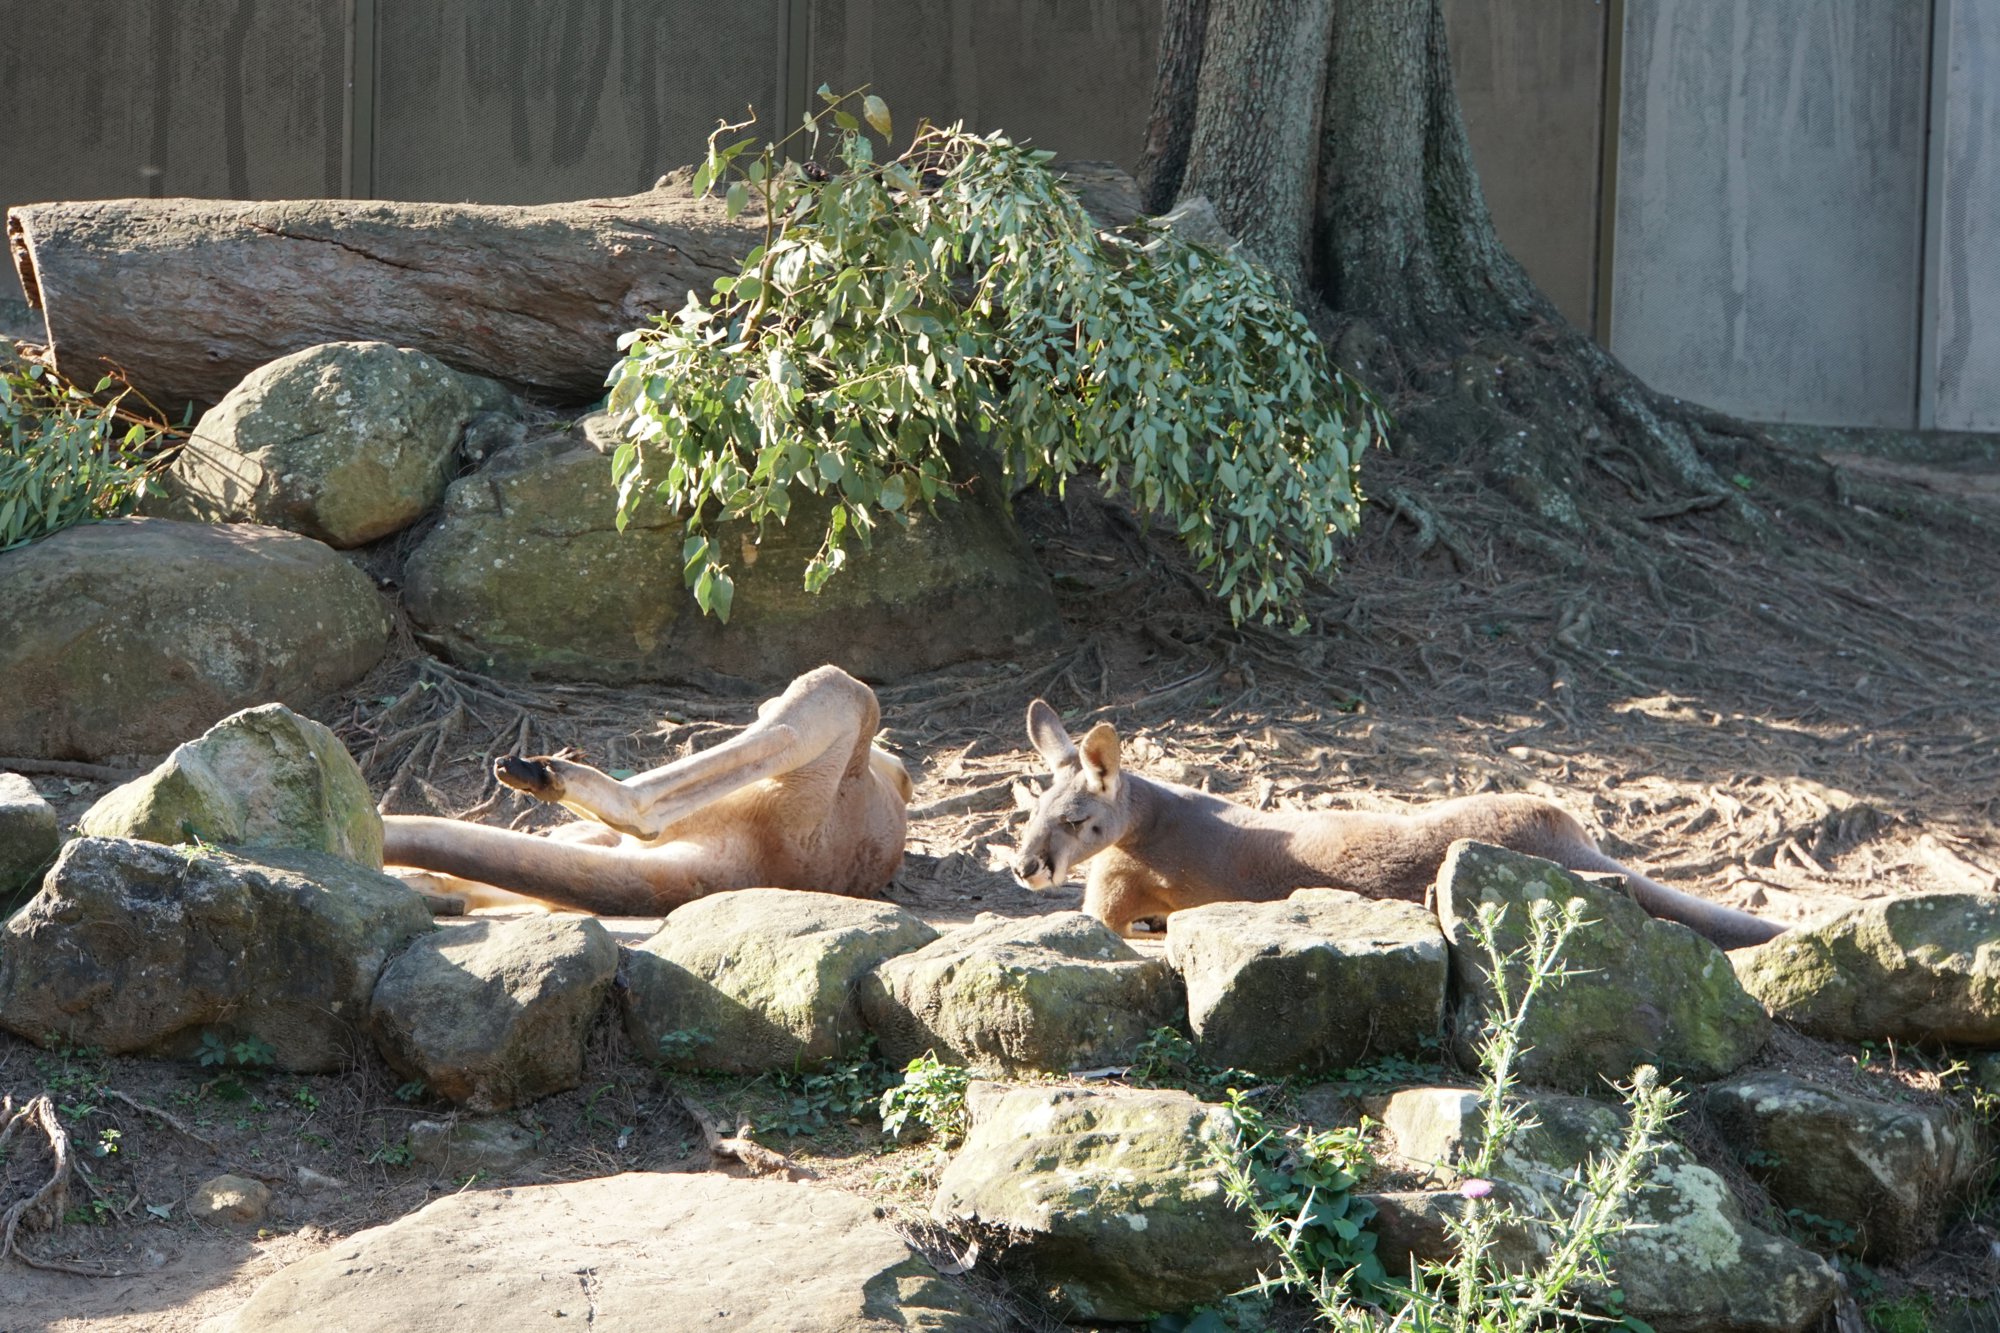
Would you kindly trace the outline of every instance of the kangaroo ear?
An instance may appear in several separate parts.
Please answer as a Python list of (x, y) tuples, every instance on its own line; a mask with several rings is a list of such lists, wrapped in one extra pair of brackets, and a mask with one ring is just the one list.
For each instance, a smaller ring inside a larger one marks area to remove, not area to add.
[(1028, 707), (1026, 719), (1028, 736), (1033, 747), (1052, 770), (1059, 770), (1078, 763), (1077, 751), (1055, 710), (1041, 699), (1036, 699)]
[(1119, 737), (1109, 722), (1100, 722), (1094, 726), (1084, 739), (1080, 748), (1083, 767), (1093, 786), (1101, 788), (1109, 785), (1119, 774), (1121, 758)]

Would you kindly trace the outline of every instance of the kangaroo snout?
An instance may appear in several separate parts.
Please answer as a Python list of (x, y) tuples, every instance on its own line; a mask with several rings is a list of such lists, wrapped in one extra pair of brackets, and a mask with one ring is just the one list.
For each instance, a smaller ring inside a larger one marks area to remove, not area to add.
[(1039, 855), (1024, 852), (1017, 857), (1013, 867), (1014, 874), (1026, 886), (1037, 889), (1050, 887), (1054, 881), (1052, 867)]

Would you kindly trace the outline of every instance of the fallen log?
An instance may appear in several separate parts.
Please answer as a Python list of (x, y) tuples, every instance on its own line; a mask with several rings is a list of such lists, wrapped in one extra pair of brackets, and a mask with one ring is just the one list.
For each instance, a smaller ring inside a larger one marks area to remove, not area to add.
[(606, 374), (619, 358), (616, 338), (738, 268), (742, 256), (763, 237), (761, 223), (727, 220), (720, 200), (688, 197), (683, 184), (628, 197), (527, 206), (328, 200), (262, 202), (144, 199), (35, 204), (13, 208), (6, 217), (9, 248), (30, 306), (42, 313), (53, 363), (67, 377), (89, 385), (114, 366), (155, 403), (176, 415), (184, 403), (213, 404), (251, 370), (275, 358), (330, 340), (379, 340), (422, 349), (458, 369), (489, 376), (532, 398), (556, 404), (583, 403), (601, 394)]

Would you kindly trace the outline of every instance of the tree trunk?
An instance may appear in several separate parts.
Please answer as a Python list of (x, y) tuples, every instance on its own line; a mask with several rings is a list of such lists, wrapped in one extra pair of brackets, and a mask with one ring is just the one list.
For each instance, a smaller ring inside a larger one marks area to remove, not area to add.
[(9, 244), (30, 305), (42, 311), (57, 370), (87, 385), (115, 366), (154, 402), (176, 414), (183, 402), (213, 403), (251, 370), (280, 356), (327, 341), (380, 340), (423, 349), (458, 369), (493, 377), (529, 396), (557, 403), (581, 403), (600, 395), (607, 372), (618, 359), (617, 337), (737, 269), (762, 227), (725, 220), (721, 202), (664, 189), (625, 198), (521, 207), (326, 200), (256, 203), (177, 199), (38, 204), (9, 211)]
[[(1190, 157), (1175, 198), (1205, 193), (1230, 231), (1324, 316), (1342, 345), (1341, 362), (1392, 399), (1406, 440), (1442, 459), (1483, 464), (1485, 488), (1506, 493), (1555, 527), (1576, 535), (1586, 525), (1576, 500), (1586, 470), (1618, 478), (1648, 512), (1715, 509), (1755, 527), (1762, 517), (1740, 490), (1722, 481), (1703, 449), (1726, 456), (1754, 432), (1653, 393), (1556, 311), (1499, 241), (1478, 180), (1458, 102), (1440, 0), (1168, 0), (1169, 31), (1208, 11), (1198, 79), (1163, 65), (1156, 87), (1154, 126), (1193, 122)], [(1192, 45), (1178, 36), (1162, 50), (1177, 55)], [(1165, 157), (1151, 184), (1166, 182)]]
[(1210, 0), (1167, 0), (1160, 39), (1156, 87), (1138, 172), (1143, 204), (1149, 213), (1164, 213), (1174, 205), (1184, 175), (1193, 132), (1197, 82), (1203, 59)]

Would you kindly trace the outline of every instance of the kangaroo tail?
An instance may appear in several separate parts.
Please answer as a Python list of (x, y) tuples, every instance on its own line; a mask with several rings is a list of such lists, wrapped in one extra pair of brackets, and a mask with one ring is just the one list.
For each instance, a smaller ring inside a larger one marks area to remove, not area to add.
[(1786, 926), (1678, 890), (1643, 875), (1598, 851), (1570, 857), (1571, 868), (1612, 873), (1624, 876), (1629, 895), (1652, 916), (1684, 924), (1726, 951), (1760, 944), (1786, 932)]
[(384, 862), (451, 874), (553, 903), (605, 915), (658, 915), (714, 889), (653, 849), (643, 859), (620, 847), (564, 842), (462, 821), (418, 816), (384, 816)]

